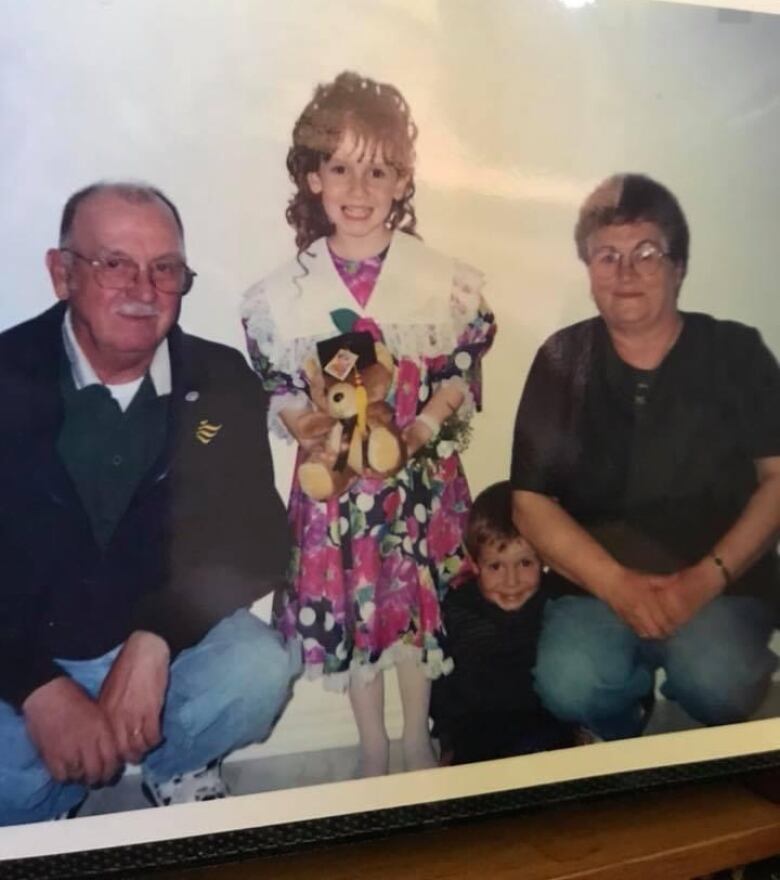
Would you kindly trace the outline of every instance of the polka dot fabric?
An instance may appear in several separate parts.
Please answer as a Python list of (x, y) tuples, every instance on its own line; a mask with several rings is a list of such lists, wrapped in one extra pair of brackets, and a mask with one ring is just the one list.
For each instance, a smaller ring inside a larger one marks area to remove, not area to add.
[[(327, 687), (344, 688), (353, 674), (370, 679), (377, 669), (392, 665), (400, 653), (415, 655), (431, 679), (451, 670), (438, 604), (448, 588), (472, 574), (462, 542), (471, 497), (455, 444), (442, 439), (390, 479), (362, 479), (341, 497), (318, 503), (304, 494), (294, 476), (289, 508), (295, 543), (292, 584), (276, 623), (287, 636), (301, 635), (308, 676), (328, 675)], [(480, 360), (492, 341), (494, 326), (492, 316), (485, 306), (464, 329), (454, 352), (433, 357), (400, 357), (397, 366), (396, 383), (390, 398), (399, 427), (409, 424), (441, 383), (454, 380), (465, 382), (469, 399), (463, 410), (470, 413), (480, 398)]]

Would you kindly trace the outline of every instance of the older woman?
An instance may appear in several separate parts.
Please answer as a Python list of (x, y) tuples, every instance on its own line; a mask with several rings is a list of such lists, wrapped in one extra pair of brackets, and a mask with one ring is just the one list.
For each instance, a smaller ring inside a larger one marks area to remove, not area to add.
[(549, 562), (554, 601), (548, 603), (535, 673), (537, 689), (550, 710), (563, 719), (582, 723), (607, 740), (639, 734), (643, 728), (645, 699), (652, 693), (656, 669), (665, 668), (664, 693), (703, 724), (738, 722), (747, 719), (761, 703), (778, 660), (768, 647), (780, 596), (780, 572), (775, 546), (780, 528), (780, 368), (754, 328), (678, 309), (678, 293), (687, 269), (689, 235), (686, 220), (676, 198), (663, 186), (640, 174), (609, 177), (584, 202), (575, 231), (578, 254), (586, 265), (599, 316), (556, 332), (540, 349), (531, 368), (517, 413), (512, 462), (513, 503), (515, 524)]

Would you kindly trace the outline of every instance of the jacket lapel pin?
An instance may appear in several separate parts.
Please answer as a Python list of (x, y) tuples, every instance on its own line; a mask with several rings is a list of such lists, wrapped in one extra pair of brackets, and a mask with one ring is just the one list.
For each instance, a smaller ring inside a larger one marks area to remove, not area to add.
[(196, 439), (203, 444), (206, 445), (210, 443), (222, 428), (222, 425), (210, 424), (205, 418), (199, 422), (195, 432)]

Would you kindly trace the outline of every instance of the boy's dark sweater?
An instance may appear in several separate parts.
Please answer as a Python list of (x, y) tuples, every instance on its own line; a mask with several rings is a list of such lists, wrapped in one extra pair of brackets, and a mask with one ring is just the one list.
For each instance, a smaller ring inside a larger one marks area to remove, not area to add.
[(455, 667), (451, 674), (433, 682), (430, 714), (434, 721), (434, 732), (445, 745), (454, 749), (457, 763), (523, 753), (566, 744), (562, 725), (543, 708), (533, 688), (532, 672), (535, 662), (545, 597), (539, 590), (517, 611), (505, 611), (483, 597), (475, 579), (448, 594), (442, 606), (442, 614)]

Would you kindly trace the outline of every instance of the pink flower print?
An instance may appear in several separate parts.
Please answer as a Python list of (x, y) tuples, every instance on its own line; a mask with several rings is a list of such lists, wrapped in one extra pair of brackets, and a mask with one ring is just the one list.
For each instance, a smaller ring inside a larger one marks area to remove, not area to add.
[(396, 381), (395, 419), (398, 426), (404, 428), (413, 421), (417, 413), (418, 397), (420, 386), (420, 372), (418, 367), (411, 359), (403, 358), (398, 362)]
[(434, 588), (421, 589), (419, 598), (420, 604), (420, 618), (421, 622), (420, 627), (423, 632), (434, 632), (441, 628), (440, 606)]
[(383, 486), (384, 481), (383, 477), (362, 476), (356, 485), (355, 490), (371, 496), (377, 495)]
[(446, 512), (441, 508), (432, 515), (430, 520), (427, 539), (429, 553), (434, 561), (439, 562), (455, 552), (460, 543), (462, 530), (457, 518)]
[(452, 454), (441, 459), (437, 462), (436, 473), (436, 478), (446, 484), (450, 484), (455, 481), (458, 475), (458, 461), (456, 455)]
[(379, 578), (380, 560), (377, 540), (371, 536), (353, 539), (351, 547), (353, 562), (353, 583), (356, 588), (364, 584), (376, 584)]
[(366, 317), (359, 317), (354, 323), (352, 327), (352, 332), (367, 332), (371, 335), (375, 342), (384, 340), (381, 332), (373, 319)]
[(340, 562), (340, 549), (332, 546), (327, 546), (315, 549), (311, 548), (302, 551), (300, 579), (300, 591), (304, 599), (307, 595), (324, 596), (332, 600), (335, 609), (340, 610), (343, 606), (343, 578)]
[(406, 531), (412, 542), (418, 541), (419, 533), (419, 524), (415, 516), (410, 516), (406, 518)]
[(326, 542), (328, 531), (328, 521), (323, 511), (312, 505), (310, 518), (305, 528), (304, 546), (309, 547), (314, 547), (323, 546)]
[(435, 375), (442, 372), (447, 368), (449, 361), (448, 357), (445, 355), (440, 355), (427, 360), (427, 366), (431, 375)]
[(392, 645), (408, 630), (409, 618), (409, 608), (399, 604), (388, 604), (383, 609), (382, 619), (377, 622), (380, 636), (380, 643), (385, 647)]
[(383, 499), (383, 511), (387, 520), (393, 520), (395, 517), (399, 506), (401, 502), (400, 493), (397, 491), (392, 491)]
[(394, 602), (398, 603), (406, 608), (407, 612), (418, 586), (417, 566), (414, 560), (397, 551), (385, 558), (383, 568), (383, 585), (382, 590), (385, 602), (389, 598)]
[(449, 511), (463, 510), (469, 506), (470, 502), (468, 487), (465, 479), (460, 478), (458, 479), (452, 479), (444, 483), (444, 488), (441, 497), (441, 501), (442, 509)]

